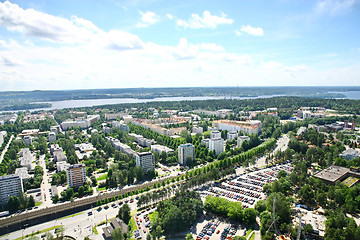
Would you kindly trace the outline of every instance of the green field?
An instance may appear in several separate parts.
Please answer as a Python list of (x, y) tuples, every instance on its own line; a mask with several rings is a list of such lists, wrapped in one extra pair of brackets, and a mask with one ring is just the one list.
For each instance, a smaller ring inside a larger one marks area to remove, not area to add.
[(97, 178), (95, 179), (98, 181), (106, 180), (107, 176), (107, 173), (104, 174)]

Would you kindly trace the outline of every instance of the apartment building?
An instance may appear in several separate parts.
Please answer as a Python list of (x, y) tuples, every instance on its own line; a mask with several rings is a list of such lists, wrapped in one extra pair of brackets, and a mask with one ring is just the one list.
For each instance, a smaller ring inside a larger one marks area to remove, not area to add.
[(246, 121), (242, 121), (222, 120), (214, 120), (212, 124), (214, 128), (215, 127), (221, 130), (225, 130), (232, 131), (241, 132), (245, 134), (260, 134), (262, 125), (261, 121), (256, 120)]
[(179, 164), (183, 165), (187, 165), (187, 161), (190, 157), (191, 160), (194, 160), (195, 158), (195, 148), (193, 144), (188, 143), (186, 144), (181, 144), (178, 148), (178, 160)]
[(222, 138), (221, 137), (221, 132), (217, 130), (210, 132), (210, 139)]
[(0, 203), (1, 205), (5, 205), (10, 197), (13, 196), (19, 196), (19, 192), (23, 192), (23, 186), (22, 181), (19, 175), (11, 174), (10, 175), (0, 176)]
[(78, 187), (83, 185), (86, 181), (86, 168), (84, 164), (76, 164), (68, 167), (67, 171), (67, 175), (68, 185), (71, 187)]
[(246, 136), (239, 136), (237, 142), (237, 147), (239, 147), (239, 149), (242, 145), (242, 144), (245, 140), (248, 141), (250, 140), (250, 137)]
[(211, 151), (215, 151), (215, 155), (217, 156), (218, 155), (224, 151), (224, 140), (221, 138), (214, 138), (209, 140), (209, 150)]
[(150, 170), (153, 171), (155, 170), (155, 160), (153, 154), (150, 152), (142, 152), (136, 154), (136, 167), (141, 166), (144, 172), (146, 172)]

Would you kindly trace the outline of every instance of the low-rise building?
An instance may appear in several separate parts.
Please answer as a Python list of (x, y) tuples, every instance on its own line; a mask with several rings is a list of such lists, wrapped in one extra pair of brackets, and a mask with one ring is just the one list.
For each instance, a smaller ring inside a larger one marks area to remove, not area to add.
[(229, 131), (227, 134), (227, 138), (228, 140), (232, 140), (237, 138), (238, 134), (236, 131)]
[(129, 127), (128, 125), (118, 121), (113, 121), (112, 123), (112, 127), (114, 128), (118, 127), (116, 128), (120, 128), (120, 130), (124, 131), (129, 132)]
[(67, 158), (64, 153), (61, 147), (60, 149), (56, 150), (53, 152), (54, 162), (68, 161), (67, 160)]
[(64, 170), (67, 171), (70, 166), (70, 164), (65, 161), (61, 161), (56, 163), (57, 168), (57, 172), (60, 172)]
[(348, 177), (348, 172), (349, 174), (350, 170), (351, 169), (334, 165), (333, 165), (319, 172), (314, 175), (315, 178), (318, 178), (330, 184), (334, 184), (338, 181), (341, 181), (347, 177)]
[(215, 154), (216, 156), (223, 152), (224, 152), (224, 140), (221, 138), (212, 138), (214, 139), (210, 139), (209, 144), (209, 150), (211, 151), (215, 151)]
[(100, 115), (88, 115), (86, 119), (82, 118), (80, 118), (76, 120), (67, 120), (61, 123), (61, 128), (64, 130), (66, 130), (71, 127), (75, 127), (75, 128), (79, 127), (83, 129), (89, 128), (93, 123), (100, 119)]
[(49, 132), (49, 143), (56, 143), (56, 133), (52, 132)]
[(0, 203), (1, 205), (5, 205), (11, 196), (19, 196), (19, 194), (23, 192), (23, 186), (22, 181), (19, 175), (12, 174), (8, 175), (0, 176)]
[(155, 144), (157, 145), (151, 145), (151, 151), (156, 152), (160, 154), (163, 152), (170, 153), (170, 152), (174, 152), (174, 150), (168, 147), (161, 145)]
[(245, 136), (239, 136), (237, 142), (237, 147), (239, 147), (240, 148), (245, 140), (248, 142), (249, 142), (250, 138), (251, 137)]
[(67, 175), (68, 185), (71, 187), (78, 187), (84, 185), (84, 184), (86, 181), (86, 168), (84, 164), (77, 164), (73, 165), (70, 165), (67, 170)]
[(91, 144), (93, 143), (82, 143), (80, 144), (75, 144), (75, 149), (80, 151), (81, 153), (92, 152), (97, 149)]
[(192, 133), (199, 134), (203, 134), (203, 127), (195, 126), (192, 128)]
[(360, 157), (359, 151), (358, 151), (354, 149), (348, 149), (344, 151), (343, 151), (339, 156), (345, 159), (350, 160), (354, 159), (355, 158)]
[(207, 148), (209, 147), (209, 143), (210, 139), (203, 139), (202, 138), (201, 143), (204, 143)]
[(29, 170), (32, 168), (32, 163), (34, 160), (33, 156), (30, 151), (29, 148), (22, 148), (20, 151), (20, 155), (19, 160), (20, 166), (25, 167)]
[(30, 136), (24, 136), (23, 140), (25, 145), (28, 146), (32, 144), (32, 137)]
[(59, 125), (55, 125), (57, 126), (51, 126), (50, 128), (50, 132), (52, 132), (56, 134), (58, 134), (61, 130)]
[(153, 154), (150, 152), (141, 152), (136, 154), (136, 167), (141, 166), (144, 172), (150, 171), (154, 171), (155, 169), (155, 160)]
[(189, 143), (185, 144), (183, 144), (179, 145), (178, 150), (178, 160), (179, 164), (183, 165), (187, 165), (187, 161), (190, 160), (192, 160), (192, 162), (195, 158), (195, 148), (193, 144)]
[(261, 121), (255, 120), (247, 121), (243, 121), (223, 120), (214, 120), (212, 124), (214, 128), (215, 127), (221, 130), (234, 131), (238, 132), (239, 133), (241, 132), (245, 134), (260, 134), (262, 125)]
[(27, 167), (23, 167), (19, 168), (16, 168), (15, 171), (15, 175), (18, 175), (22, 180), (23, 181), (27, 181), (30, 177), (28, 173), (28, 171)]

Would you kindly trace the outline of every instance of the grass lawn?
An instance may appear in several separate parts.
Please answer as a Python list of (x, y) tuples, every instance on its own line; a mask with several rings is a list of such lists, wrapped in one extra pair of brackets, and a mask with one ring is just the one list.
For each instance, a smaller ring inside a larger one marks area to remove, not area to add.
[(98, 192), (99, 191), (102, 191), (106, 190), (106, 187), (99, 188), (97, 187)]
[(49, 227), (51, 228), (44, 229), (40, 231), (32, 233), (16, 239), (14, 240), (20, 240), (28, 238), (31, 236), (32, 236), (43, 233), (53, 230), (59, 227), (61, 227), (61, 225), (56, 225), (58, 226)]
[(98, 181), (106, 180), (107, 176), (107, 173), (104, 174), (97, 178), (95, 179)]
[(79, 213), (78, 213), (71, 215), (67, 216), (57, 219), (58, 220), (64, 219), (72, 217), (83, 214), (85, 213), (81, 212)]
[[(137, 211), (132, 211), (131, 214), (131, 219), (130, 219), (128, 227), (132, 228), (131, 229), (131, 232), (135, 231), (137, 228), (134, 218), (135, 215)], [(133, 237), (130, 239), (134, 239)]]
[(42, 201), (38, 201), (40, 202), (36, 202), (35, 205), (36, 206), (40, 206), (42, 203)]

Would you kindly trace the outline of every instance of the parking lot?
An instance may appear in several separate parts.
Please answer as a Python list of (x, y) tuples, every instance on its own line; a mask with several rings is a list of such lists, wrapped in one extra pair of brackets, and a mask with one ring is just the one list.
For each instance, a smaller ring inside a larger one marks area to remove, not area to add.
[(209, 195), (214, 196), (222, 197), (228, 200), (233, 201), (241, 202), (243, 207), (243, 208), (254, 207), (257, 201), (261, 200), (266, 198), (266, 194), (263, 191), (263, 187), (266, 183), (270, 183), (274, 181), (279, 171), (282, 170), (286, 171), (287, 173), (291, 173), (293, 169), (292, 165), (289, 163), (261, 169), (255, 171), (229, 177), (225, 180), (218, 182), (213, 183), (206, 186), (202, 188), (200, 188), (201, 192), (200, 193), (203, 198)]
[(193, 234), (194, 239), (199, 240), (203, 239), (208, 240), (229, 239), (236, 235), (237, 236), (245, 236), (246, 234), (246, 228), (240, 225), (236, 224), (231, 224), (227, 222), (224, 222), (218, 219), (206, 219), (201, 222), (197, 224), (196, 225), (196, 233), (195, 235)]
[(137, 228), (138, 229), (133, 232), (134, 234), (135, 239), (146, 239), (147, 234), (148, 235), (151, 228), (150, 226), (151, 222), (151, 221), (148, 215), (152, 213), (156, 210), (156, 206), (155, 205), (151, 207), (149, 207), (137, 213), (134, 217), (134, 218)]

